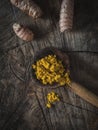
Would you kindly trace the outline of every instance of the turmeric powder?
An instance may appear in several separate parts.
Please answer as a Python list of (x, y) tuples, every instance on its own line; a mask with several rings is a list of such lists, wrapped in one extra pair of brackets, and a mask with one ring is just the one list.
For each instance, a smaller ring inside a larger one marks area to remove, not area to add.
[(69, 72), (65, 72), (65, 69), (62, 63), (62, 61), (58, 60), (56, 56), (57, 55), (47, 55), (49, 56), (44, 56), (46, 57), (42, 58), (35, 63), (37, 64), (33, 64), (32, 67), (35, 71), (35, 74), (38, 80), (39, 80), (45, 85), (49, 84), (51, 85), (55, 83), (57, 83), (62, 86), (63, 85), (68, 84), (70, 83)]
[(47, 94), (47, 102), (46, 106), (47, 108), (51, 108), (52, 104), (55, 102), (60, 101), (60, 100), (59, 96), (55, 93), (53, 92), (51, 92)]

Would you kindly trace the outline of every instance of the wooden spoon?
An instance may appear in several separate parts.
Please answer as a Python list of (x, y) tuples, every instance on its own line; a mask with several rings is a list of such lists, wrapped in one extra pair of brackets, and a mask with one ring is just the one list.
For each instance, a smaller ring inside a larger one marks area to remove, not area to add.
[[(83, 86), (75, 82), (71, 82), (68, 86), (70, 87), (73, 92), (74, 90), (74, 94), (75, 93), (79, 96), (85, 100), (98, 108), (98, 96), (93, 93), (87, 89)], [(69, 66), (70, 64), (69, 59), (67, 55), (63, 53), (59, 50), (55, 48), (54, 49), (55, 54), (59, 56), (59, 57), (63, 62), (65, 66), (67, 63), (68, 68), (66, 69), (70, 69)]]

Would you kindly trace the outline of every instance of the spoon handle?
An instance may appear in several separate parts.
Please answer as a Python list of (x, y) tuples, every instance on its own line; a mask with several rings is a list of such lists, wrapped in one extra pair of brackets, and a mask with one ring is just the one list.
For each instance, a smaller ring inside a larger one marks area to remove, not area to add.
[(76, 94), (85, 100), (93, 105), (98, 108), (98, 96), (93, 93), (85, 88), (81, 85), (77, 83), (73, 82), (68, 86), (76, 93)]

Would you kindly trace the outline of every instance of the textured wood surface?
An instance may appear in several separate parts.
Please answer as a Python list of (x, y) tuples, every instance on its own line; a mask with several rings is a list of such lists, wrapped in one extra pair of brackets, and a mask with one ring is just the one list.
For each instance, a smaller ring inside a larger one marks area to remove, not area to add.
[[(31, 66), (33, 62), (35, 54), (41, 49), (53, 46), (58, 48), (62, 48), (69, 56), (71, 63), (71, 75), (73, 80), (83, 85), (88, 89), (97, 95), (98, 95), (98, 33), (98, 0), (91, 1), (87, 0), (75, 0), (75, 6), (74, 27), (72, 32), (66, 32), (60, 35), (59, 26), (59, 14), (60, 10), (61, 0), (37, 0), (35, 1), (42, 9), (44, 13), (44, 17), (35, 21), (31, 18), (10, 4), (9, 0), (0, 0), (0, 130), (61, 130), (98, 130), (98, 109), (93, 106), (77, 96), (68, 88), (64, 87), (59, 88), (55, 89), (47, 89), (39, 88), (32, 80), (32, 70)], [(32, 31), (35, 32), (36, 39), (34, 41), (26, 43), (17, 37), (12, 30), (12, 26), (14, 22), (18, 22), (27, 26), (29, 26)], [(57, 103), (53, 108), (49, 109), (46, 108), (46, 96), (49, 91), (53, 91), (59, 94), (62, 99), (62, 102)], [(32, 96), (28, 95), (32, 92)]]

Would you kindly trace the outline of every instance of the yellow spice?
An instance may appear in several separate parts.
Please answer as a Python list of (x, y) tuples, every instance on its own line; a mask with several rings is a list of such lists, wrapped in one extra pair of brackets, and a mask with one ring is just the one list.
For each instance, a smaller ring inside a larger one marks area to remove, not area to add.
[(59, 60), (57, 60), (56, 55), (49, 55), (47, 56), (46, 56), (43, 58), (37, 61), (36, 64), (33, 64), (32, 67), (35, 71), (36, 76), (38, 80), (39, 80), (44, 84), (48, 84), (59, 83), (61, 85), (69, 84), (70, 83), (69, 72), (65, 73), (65, 70), (63, 65), (61, 61)]
[(47, 94), (47, 102), (46, 107), (51, 108), (52, 104), (58, 101), (60, 101), (59, 97), (56, 93), (52, 92), (51, 92)]

